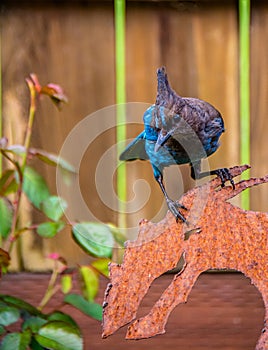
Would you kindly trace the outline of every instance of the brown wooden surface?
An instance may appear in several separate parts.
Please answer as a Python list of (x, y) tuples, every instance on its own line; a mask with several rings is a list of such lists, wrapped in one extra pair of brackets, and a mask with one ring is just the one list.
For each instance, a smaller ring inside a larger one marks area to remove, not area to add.
[[(31, 71), (37, 73), (42, 83), (53, 82), (62, 84), (71, 102), (59, 114), (46, 98), (41, 101), (34, 130), (33, 145), (54, 152), (59, 152), (66, 137), (76, 124), (91, 113), (115, 103), (114, 34), (113, 5), (112, 1), (79, 2), (71, 1), (59, 5), (25, 2), (12, 2), (12, 7), (7, 1), (1, 12), (3, 108), (4, 132), (12, 142), (21, 142), (27, 113), (28, 93), (24, 79)], [(162, 65), (166, 65), (171, 84), (178, 93), (185, 96), (198, 96), (212, 103), (222, 112), (225, 122), (226, 132), (221, 139), (222, 146), (216, 154), (209, 158), (211, 168), (235, 165), (239, 163), (238, 45), (237, 0), (223, 1), (178, 2), (174, 1), (127, 1), (126, 33), (127, 83), (127, 101), (154, 103), (156, 91), (156, 68)], [(268, 171), (266, 152), (267, 78), (267, 41), (268, 4), (262, 1), (253, 1), (252, 6), (251, 33), (251, 49), (252, 68), (251, 73), (252, 109), (251, 162), (253, 166), (252, 175), (264, 176)], [(100, 221), (116, 223), (116, 213), (101, 202), (95, 186), (95, 170), (101, 156), (115, 141), (115, 131), (111, 130), (98, 138), (85, 153), (79, 174), (82, 190), (86, 203)], [(68, 231), (46, 241), (27, 233), (23, 236), (22, 251), (24, 266), (28, 269), (45, 269), (48, 265), (44, 257), (49, 251), (57, 251), (68, 258), (71, 264), (87, 262), (87, 258), (72, 242)], [(128, 222), (134, 225), (143, 217), (149, 219), (155, 216), (163, 204), (163, 196), (153, 178), (150, 164), (134, 162), (127, 166), (128, 174), (129, 196), (133, 197), (132, 187), (135, 180), (144, 178), (151, 188), (151, 195), (146, 205), (137, 212), (129, 215)], [(178, 181), (178, 170), (174, 167), (166, 172), (167, 188), (172, 198), (177, 198), (194, 183), (190, 179), (188, 166), (181, 166), (182, 181)], [(252, 190), (252, 209), (267, 211), (267, 186)], [(55, 169), (35, 163), (49, 181), (51, 189), (55, 192)], [(128, 127), (128, 137), (133, 138), (142, 127)], [(114, 181), (111, 171), (107, 168), (108, 181)], [(96, 135), (102, 130), (102, 124), (96, 126)], [(163, 209), (157, 219), (166, 213)]]
[[(268, 38), (268, 6), (262, 5), (253, 7), (251, 23), (252, 23), (251, 36), (251, 95), (251, 155), (252, 175), (257, 176), (261, 174), (267, 173), (267, 153), (264, 148), (267, 139), (265, 130), (268, 128), (267, 112), (268, 90), (268, 77), (267, 62), (264, 62), (264, 57), (268, 55), (268, 42), (262, 38)], [(252, 196), (251, 205), (254, 210), (259, 210), (268, 211), (268, 186), (254, 189)]]
[[(187, 304), (178, 306), (171, 315), (166, 328), (166, 334), (146, 340), (134, 341), (124, 341), (126, 327), (105, 340), (101, 339), (101, 324), (85, 316), (80, 312), (68, 306), (62, 307), (62, 311), (69, 312), (80, 325), (85, 339), (85, 350), (118, 349), (127, 349), (131, 350), (144, 349), (149, 349), (161, 350), (165, 348), (172, 349), (195, 350), (211, 350), (216, 348), (220, 350), (253, 350), (263, 325), (264, 311), (263, 302), (259, 293), (242, 274), (234, 273), (206, 273), (200, 276), (189, 297)], [(23, 298), (36, 306), (41, 299), (50, 275), (24, 273), (7, 275), (0, 281), (0, 293), (6, 293)], [(138, 316), (145, 315), (169, 283), (173, 275), (165, 275), (156, 280), (143, 301)], [(50, 305), (44, 310), (48, 312), (62, 304), (62, 296), (59, 292), (51, 301)], [(101, 288), (98, 299), (100, 303), (108, 280), (101, 280)]]

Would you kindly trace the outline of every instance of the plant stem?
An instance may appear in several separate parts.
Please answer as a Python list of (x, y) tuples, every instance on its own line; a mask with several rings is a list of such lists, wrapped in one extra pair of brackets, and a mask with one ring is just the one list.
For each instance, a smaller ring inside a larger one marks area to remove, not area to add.
[(35, 118), (36, 106), (36, 91), (35, 87), (33, 83), (30, 79), (27, 79), (26, 81), (28, 85), (30, 93), (30, 102), (29, 115), (24, 144), (25, 149), (25, 153), (22, 159), (22, 164), (21, 166), (22, 170), (22, 174), (24, 171), (27, 159), (29, 149), (32, 135), (32, 131), (34, 119)]
[(14, 209), (11, 228), (10, 235), (8, 242), (9, 246), (6, 250), (8, 251), (10, 255), (15, 241), (17, 238), (17, 234), (16, 232), (17, 224), (19, 209), (20, 200), (22, 193), (23, 174), (21, 170), (21, 168), (18, 163), (12, 159), (5, 153), (4, 152), (4, 156), (13, 163), (16, 168), (18, 173), (19, 181), (18, 188), (15, 196), (14, 205)]
[(17, 230), (17, 224), (19, 212), (22, 193), (23, 182), (25, 166), (26, 166), (27, 157), (30, 145), (32, 134), (32, 128), (34, 120), (36, 108), (36, 92), (35, 87), (33, 83), (30, 79), (26, 79), (30, 93), (30, 102), (28, 122), (26, 131), (25, 142), (24, 141), (25, 152), (22, 158), (21, 166), (17, 163), (13, 161), (17, 169), (19, 178), (19, 182), (17, 191), (15, 196), (14, 205), (14, 211), (12, 221), (10, 237), (9, 241), (8, 253), (9, 251), (9, 255), (13, 249), (14, 243), (19, 236), (21, 231), (16, 232)]
[(41, 311), (49, 301), (54, 294), (59, 290), (60, 286), (55, 286), (57, 279), (59, 273), (57, 267), (57, 262), (55, 262), (55, 266), (51, 275), (49, 283), (46, 291), (38, 307), (39, 310)]
[[(2, 69), (0, 71), (0, 138), (2, 138), (3, 128), (3, 124), (2, 107), (2, 97), (3, 99), (2, 92)], [(1, 61), (2, 53), (2, 40), (1, 31), (0, 33), (0, 68), (2, 68), (2, 60)], [(2, 166), (3, 168), (2, 159), (2, 154), (0, 154), (0, 178), (2, 175), (2, 170), (3, 172)]]

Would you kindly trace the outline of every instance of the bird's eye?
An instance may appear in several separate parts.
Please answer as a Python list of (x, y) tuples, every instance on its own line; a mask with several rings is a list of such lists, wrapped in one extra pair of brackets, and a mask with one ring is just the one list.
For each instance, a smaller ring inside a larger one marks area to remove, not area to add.
[(175, 121), (179, 121), (181, 119), (180, 115), (176, 114), (174, 114), (173, 118)]

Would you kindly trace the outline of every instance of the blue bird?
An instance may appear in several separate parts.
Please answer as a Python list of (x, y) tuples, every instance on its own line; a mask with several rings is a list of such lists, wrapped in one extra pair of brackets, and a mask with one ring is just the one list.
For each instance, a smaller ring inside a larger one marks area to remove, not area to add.
[(227, 168), (218, 169), (201, 173), (201, 159), (208, 157), (218, 149), (220, 136), (225, 131), (224, 126), (224, 122), (220, 112), (207, 102), (196, 98), (187, 98), (179, 96), (170, 86), (164, 66), (157, 70), (157, 77), (158, 85), (156, 103), (149, 107), (145, 112), (143, 117), (144, 125), (144, 129), (126, 148), (120, 156), (120, 160), (126, 161), (130, 161), (138, 159), (143, 160), (149, 160), (152, 166), (155, 180), (157, 181), (165, 197), (167, 205), (169, 209), (178, 221), (178, 219), (187, 222), (179, 208), (187, 209), (185, 207), (174, 201), (168, 196), (163, 183), (163, 172), (164, 168), (174, 164), (184, 164), (189, 163), (191, 168), (191, 178), (198, 179), (211, 175), (216, 175), (220, 177), (223, 186), (228, 179), (234, 189), (234, 183), (232, 177)]

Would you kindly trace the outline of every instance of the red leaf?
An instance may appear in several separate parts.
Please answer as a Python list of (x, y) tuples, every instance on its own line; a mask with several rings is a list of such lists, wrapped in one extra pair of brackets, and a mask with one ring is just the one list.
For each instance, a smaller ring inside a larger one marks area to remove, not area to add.
[(38, 94), (39, 92), (40, 94), (41, 88), (41, 86), (39, 82), (36, 74), (32, 73), (30, 74), (30, 78)]
[(41, 88), (40, 93), (40, 94), (44, 94), (49, 96), (56, 105), (59, 106), (61, 102), (67, 103), (68, 101), (67, 97), (64, 93), (62, 87), (56, 84), (50, 83)]

